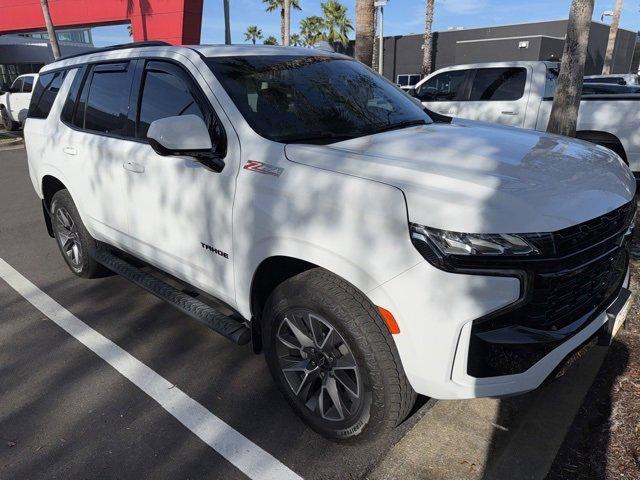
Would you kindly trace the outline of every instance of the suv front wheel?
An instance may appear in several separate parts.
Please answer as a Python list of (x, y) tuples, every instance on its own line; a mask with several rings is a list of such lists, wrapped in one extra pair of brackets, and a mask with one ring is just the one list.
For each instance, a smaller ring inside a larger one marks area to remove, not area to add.
[(326, 437), (334, 439), (348, 439), (356, 436), (373, 438), (383, 431), (392, 429), (406, 417), (414, 404), (416, 395), (409, 384), (402, 368), (394, 342), (376, 308), (361, 292), (340, 278), (321, 268), (316, 268), (300, 274), (284, 282), (276, 288), (267, 301), (262, 319), (265, 356), (271, 372), (279, 388), (298, 415), (313, 429)]

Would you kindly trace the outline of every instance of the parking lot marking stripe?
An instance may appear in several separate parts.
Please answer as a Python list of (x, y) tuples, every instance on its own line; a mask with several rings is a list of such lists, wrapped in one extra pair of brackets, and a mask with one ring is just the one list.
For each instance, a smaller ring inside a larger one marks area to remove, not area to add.
[(302, 479), (298, 475), (271, 455), (220, 419), (178, 388), (107, 338), (83, 322), (42, 291), (0, 257), (0, 277), (29, 302), (51, 320), (108, 363), (122, 375), (150, 396), (168, 412), (196, 435), (251, 479), (277, 480)]

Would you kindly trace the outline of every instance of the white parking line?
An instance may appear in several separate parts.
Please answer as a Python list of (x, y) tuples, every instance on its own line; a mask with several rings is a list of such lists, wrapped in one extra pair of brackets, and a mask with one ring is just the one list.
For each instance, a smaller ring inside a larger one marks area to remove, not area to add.
[(122, 375), (147, 394), (168, 412), (207, 444), (250, 478), (255, 479), (274, 480), (301, 479), (298, 475), (267, 452), (252, 442), (158, 374), (127, 352), (80, 320), (37, 287), (2, 259), (0, 257), (0, 277), (29, 302), (55, 323), (108, 363)]

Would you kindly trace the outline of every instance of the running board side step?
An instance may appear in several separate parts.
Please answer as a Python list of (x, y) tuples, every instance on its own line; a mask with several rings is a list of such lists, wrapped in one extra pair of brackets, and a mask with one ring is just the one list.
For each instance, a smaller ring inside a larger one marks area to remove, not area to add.
[(221, 313), (213, 307), (177, 289), (165, 282), (137, 268), (104, 248), (98, 248), (92, 254), (96, 261), (118, 274), (180, 310), (187, 315), (235, 343), (239, 345), (247, 344), (251, 338), (251, 333), (249, 328), (234, 318)]

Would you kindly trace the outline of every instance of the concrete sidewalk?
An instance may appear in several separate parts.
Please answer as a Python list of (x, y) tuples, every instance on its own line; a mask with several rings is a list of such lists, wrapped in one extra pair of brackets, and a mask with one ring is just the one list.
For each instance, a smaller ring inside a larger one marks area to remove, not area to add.
[(414, 479), (442, 480), (497, 479), (541, 480), (545, 478), (589, 388), (595, 378), (607, 352), (606, 348), (594, 347), (574, 363), (565, 375), (536, 391), (526, 395), (504, 399), (482, 399), (437, 402), (407, 434), (385, 457), (367, 477), (371, 480)]

